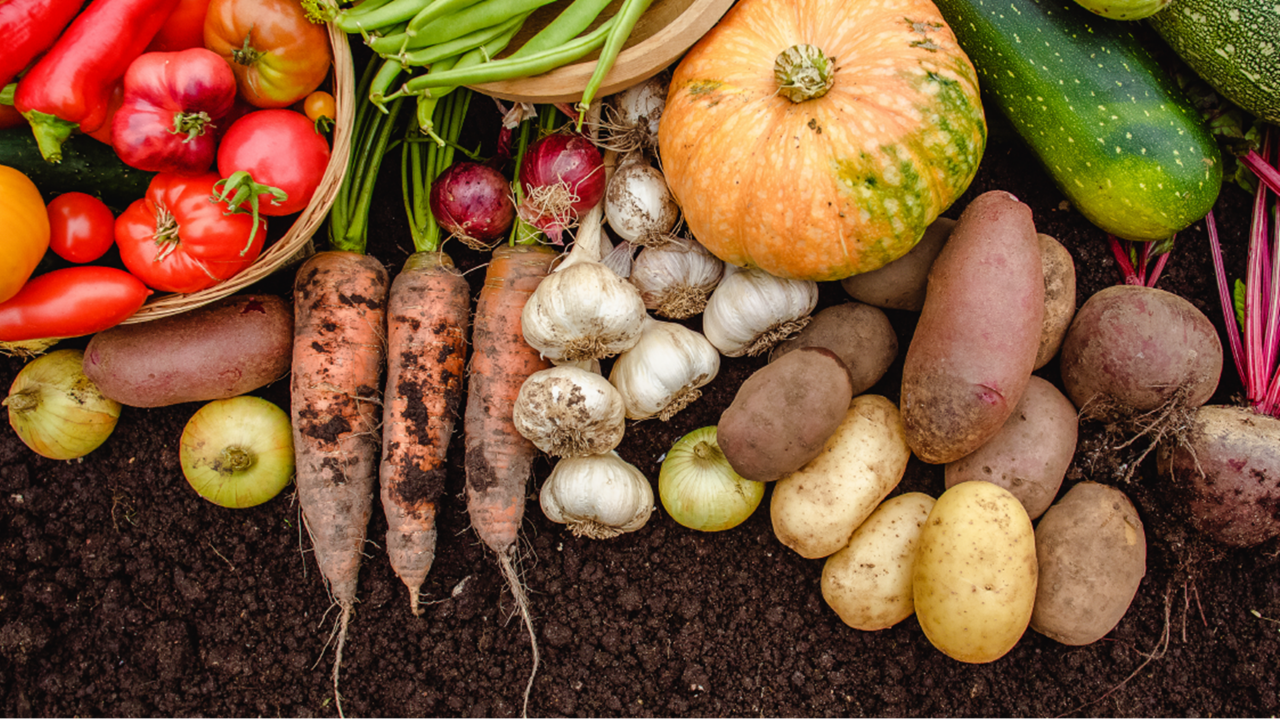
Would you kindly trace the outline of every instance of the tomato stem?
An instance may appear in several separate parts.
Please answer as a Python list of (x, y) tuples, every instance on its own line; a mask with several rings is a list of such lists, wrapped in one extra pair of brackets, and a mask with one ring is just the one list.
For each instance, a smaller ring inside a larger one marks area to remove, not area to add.
[(255, 49), (251, 44), (251, 35), (246, 35), (241, 47), (232, 51), (231, 56), (233, 61), (240, 65), (248, 67), (256, 63), (263, 53)]
[(212, 122), (212, 118), (204, 111), (197, 112), (175, 112), (173, 118), (173, 129), (169, 131), (174, 134), (184, 134), (188, 136), (183, 140), (184, 144), (190, 142), (194, 139), (203, 135), (207, 126)]
[(163, 204), (157, 204), (155, 213), (156, 227), (152, 237), (157, 246), (157, 250), (154, 262), (162, 262), (175, 250), (179, 241), (178, 233), (179, 227), (175, 217)]

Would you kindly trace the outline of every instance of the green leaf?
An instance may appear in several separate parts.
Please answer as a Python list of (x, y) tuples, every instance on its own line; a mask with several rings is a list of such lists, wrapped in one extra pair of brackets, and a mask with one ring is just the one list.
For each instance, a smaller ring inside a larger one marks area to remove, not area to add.
[(1237, 321), (1243, 333), (1245, 323), (1245, 310), (1246, 288), (1245, 284), (1242, 280), (1236, 279), (1233, 291), (1233, 304)]

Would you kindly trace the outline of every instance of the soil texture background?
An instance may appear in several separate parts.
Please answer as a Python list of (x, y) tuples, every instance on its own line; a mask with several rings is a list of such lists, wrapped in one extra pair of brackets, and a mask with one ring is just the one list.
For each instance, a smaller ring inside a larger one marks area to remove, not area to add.
[[(1189, 529), (1161, 486), (1151, 454), (1137, 464), (1143, 444), (1112, 451), (1104, 428), (1085, 423), (1063, 491), (1082, 479), (1120, 485), (1140, 510), (1148, 538), (1148, 569), (1132, 606), (1114, 631), (1088, 647), (1067, 647), (1029, 630), (1011, 653), (988, 665), (964, 665), (933, 649), (913, 617), (879, 633), (849, 629), (824, 603), (819, 588), (822, 560), (805, 560), (776, 541), (769, 521), (769, 494), (748, 522), (728, 531), (709, 535), (682, 528), (658, 507), (644, 529), (605, 542), (579, 538), (544, 517), (535, 498), (553, 463), (540, 457), (530, 482), (518, 564), (529, 590), (541, 660), (528, 707), (530, 716), (1131, 716), (1267, 716), (1280, 712), (1275, 668), (1280, 657), (1280, 570), (1276, 542), (1247, 550), (1220, 549)], [(260, 507), (233, 512), (197, 497), (181, 475), (177, 449), (182, 427), (200, 406), (195, 403), (155, 409), (126, 408), (107, 444), (80, 461), (57, 462), (36, 456), (6, 427), (0, 428), (0, 713), (6, 716), (334, 716), (332, 632), (338, 615), (311, 557), (292, 488)], [(386, 527), (377, 499), (341, 676), (342, 707), (347, 716), (518, 716), (532, 665), (531, 643), (493, 559), (469, 526), (463, 499), (461, 424), (452, 446), (436, 558), (423, 590), (426, 610), (416, 618), (382, 548)], [(1102, 233), (1069, 207), (1026, 150), (993, 117), (990, 142), (976, 182), (945, 215), (954, 218), (979, 192), (1008, 189), (1032, 207), (1038, 230), (1055, 236), (1072, 252), (1078, 275), (1078, 302), (1122, 278)], [(700, 400), (670, 420), (630, 423), (619, 453), (656, 483), (661, 457), (677, 439), (695, 428), (715, 424), (743, 380), (765, 361), (729, 358)], [(1181, 234), (1158, 286), (1188, 298), (1223, 329), (1204, 224), (1199, 222)], [(372, 219), (369, 251), (395, 272), (412, 250), (393, 160), (387, 161)], [(1225, 188), (1216, 210), (1231, 275), (1242, 276), (1251, 196), (1234, 186)], [(942, 469), (913, 459), (897, 492), (942, 493)], [(486, 256), (452, 242), (446, 247), (478, 292)], [(1237, 402), (1241, 386), (1229, 356), (1214, 403)], [(872, 392), (898, 400), (902, 355)], [(910, 312), (889, 313), (905, 352), (916, 319)], [(254, 393), (289, 408), (289, 382), (284, 378)], [(287, 268), (254, 289), (288, 295), (293, 273)], [(848, 300), (837, 282), (822, 285), (821, 307)], [(23, 362), (0, 357), (0, 383), (7, 389)], [(1057, 383), (1055, 362), (1039, 373)]]

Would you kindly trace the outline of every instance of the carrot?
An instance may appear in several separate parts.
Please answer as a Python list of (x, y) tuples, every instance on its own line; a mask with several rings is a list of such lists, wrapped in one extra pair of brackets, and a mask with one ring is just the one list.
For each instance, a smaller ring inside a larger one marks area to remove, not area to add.
[[(446, 456), (462, 397), (471, 289), (448, 255), (440, 251), (441, 231), (431, 214), (428, 201), (431, 181), (452, 161), (453, 148), (420, 141), (421, 133), (411, 122), (408, 136), (402, 146), (401, 183), (415, 248), (391, 286), (388, 316), (388, 363), (383, 420), (383, 449), (380, 470), (381, 498), (388, 525), (386, 544), (391, 566), (409, 590), (412, 614), (420, 616), (419, 593), (434, 559), (436, 543), (436, 504), (444, 489)], [(457, 140), (472, 92), (464, 88), (445, 97), (436, 107), (436, 125), (445, 137)]]
[[(318, 565), (334, 602), (341, 610), (335, 629), (337, 640), (332, 677), (337, 713), (343, 715), (338, 683), (344, 646), (356, 599), (359, 571), (373, 503), (374, 483), (378, 465), (381, 377), (385, 355), (386, 312), (389, 275), (379, 260), (365, 255), (367, 232), (367, 198), (386, 150), (394, 114), (358, 112), (350, 164), (329, 217), (330, 249), (311, 256), (298, 269), (293, 287), (295, 324), (292, 357), (291, 408), (294, 436), (298, 501)], [(367, 87), (372, 72), (365, 70), (362, 86)]]
[(378, 259), (358, 253), (334, 250), (314, 254), (299, 268), (294, 286), (295, 324), (292, 366), (291, 399), (299, 506), (314, 548), (315, 557), (332, 596), (341, 611), (333, 676), (336, 697), (342, 652), (355, 601), (359, 569), (372, 507), (373, 484), (378, 450), (379, 390), (383, 359), (388, 274)]
[(465, 419), (465, 459), (467, 506), (471, 524), (483, 542), (496, 553), (500, 569), (509, 586), (529, 632), (532, 645), (533, 666), (524, 696), (525, 717), (539, 658), (536, 639), (524, 587), (514, 567), (515, 542), (522, 519), (533, 458), (538, 454), (535, 446), (516, 431), (513, 419), (514, 402), (524, 381), (535, 372), (551, 365), (524, 341), (520, 319), (524, 305), (559, 254), (544, 245), (502, 245), (494, 250), (477, 303), (472, 339), (473, 350), (469, 373)]

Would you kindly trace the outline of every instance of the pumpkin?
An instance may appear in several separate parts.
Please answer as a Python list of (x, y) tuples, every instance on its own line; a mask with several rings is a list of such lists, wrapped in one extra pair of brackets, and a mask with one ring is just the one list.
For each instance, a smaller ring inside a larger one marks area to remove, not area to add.
[(985, 148), (987, 129), (973, 66), (931, 0), (741, 0), (684, 57), (674, 71), (659, 129), (660, 163), (692, 235), (720, 259), (787, 278), (820, 281), (835, 280), (878, 268), (910, 251), (926, 229), (971, 183)]

